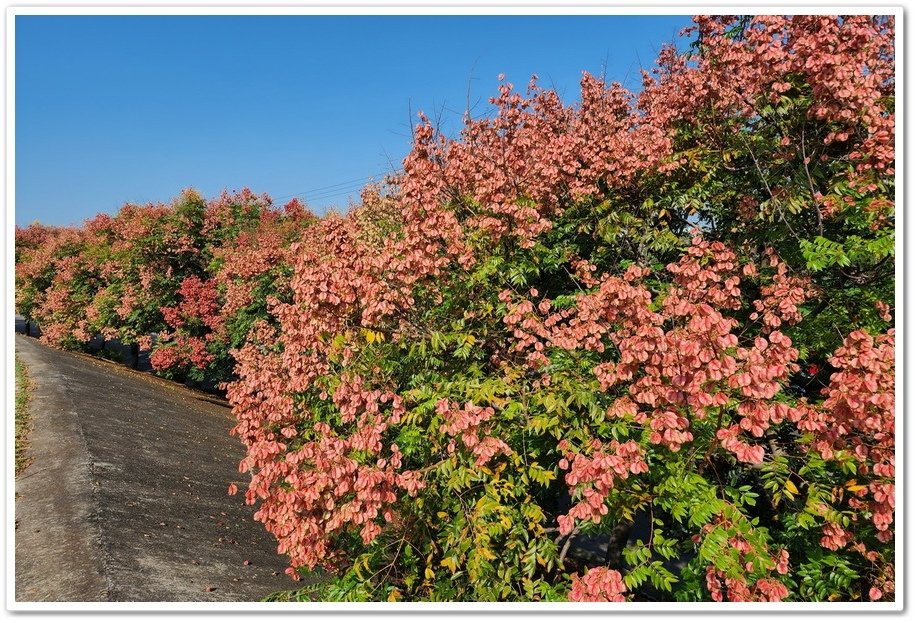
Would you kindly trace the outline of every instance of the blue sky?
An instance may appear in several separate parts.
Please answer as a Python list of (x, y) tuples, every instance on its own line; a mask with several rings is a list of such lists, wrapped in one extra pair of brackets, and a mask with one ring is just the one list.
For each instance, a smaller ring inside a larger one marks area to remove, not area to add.
[(343, 209), (367, 179), (397, 168), (409, 149), (410, 128), (421, 109), (454, 134), (469, 100), (476, 115), (489, 110), (488, 98), (496, 93), (499, 72), (523, 90), (533, 72), (570, 102), (576, 100), (583, 69), (638, 90), (641, 66), (650, 69), (662, 44), (678, 40), (678, 32), (690, 23), (689, 16), (603, 16), (16, 16), (16, 130), (16, 223), (77, 224), (100, 212), (115, 213), (125, 202), (169, 201), (184, 188), (193, 187), (209, 197), (245, 186), (271, 195), (278, 204), (296, 195), (319, 214), (336, 205)]

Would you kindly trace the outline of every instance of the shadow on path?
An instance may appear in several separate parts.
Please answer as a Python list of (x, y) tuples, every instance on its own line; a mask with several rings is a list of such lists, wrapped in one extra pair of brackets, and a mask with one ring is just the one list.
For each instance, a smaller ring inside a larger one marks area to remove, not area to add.
[(236, 469), (244, 453), (243, 445), (227, 434), (233, 423), (229, 409), (202, 399), (195, 392), (92, 358), (52, 349), (24, 336), (15, 335), (16, 352), (28, 368), (32, 384), (30, 449), (33, 462), (16, 480), (16, 601), (132, 601), (155, 602), (198, 601), (257, 601), (271, 592), (300, 586), (284, 574), (288, 559), (276, 554), (276, 541), (252, 516), (253, 508), (243, 505), (243, 495), (227, 496), (227, 486), (244, 478)]

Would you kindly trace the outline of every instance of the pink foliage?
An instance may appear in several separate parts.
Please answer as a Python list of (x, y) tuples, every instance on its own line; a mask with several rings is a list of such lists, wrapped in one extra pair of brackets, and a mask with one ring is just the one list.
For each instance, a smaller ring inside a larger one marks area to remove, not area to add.
[(570, 601), (587, 602), (621, 602), (626, 601), (625, 597), (626, 587), (620, 572), (604, 567), (595, 567), (587, 570), (585, 574), (580, 578), (577, 573), (572, 575), (572, 585), (567, 597)]
[[(883, 100), (894, 92), (894, 18), (885, 23), (869, 15), (849, 15), (840, 20), (830, 15), (807, 15), (785, 16), (766, 15), (753, 18), (743, 37), (736, 39), (726, 35), (727, 28), (735, 23), (735, 18), (728, 16), (697, 16), (695, 29), (707, 50), (694, 66), (669, 46), (660, 53), (658, 69), (644, 75), (644, 88), (639, 98), (640, 106), (647, 111), (647, 121), (662, 128), (674, 127), (681, 119), (693, 119), (709, 110), (749, 118), (760, 113), (759, 102), (778, 102), (780, 95), (794, 88), (786, 76), (800, 76), (811, 88), (813, 99), (810, 115), (816, 119), (836, 125), (838, 129), (827, 136), (826, 142), (853, 142), (852, 158), (859, 170), (876, 169), (891, 174), (894, 160), (894, 114), (887, 114)], [(865, 133), (856, 131), (860, 123)]]
[[(813, 448), (825, 458), (833, 458), (840, 452), (847, 452), (857, 464), (860, 477), (866, 480), (868, 485), (848, 500), (851, 507), (858, 508), (862, 506), (861, 496), (870, 498), (865, 502), (880, 539), (886, 542), (892, 538), (891, 524), (894, 520), (895, 498), (895, 357), (895, 330), (891, 329), (876, 338), (861, 330), (851, 333), (829, 361), (838, 371), (831, 375), (830, 384), (824, 391), (826, 398), (822, 406), (793, 411), (792, 418), (800, 429), (814, 434)], [(851, 535), (837, 526), (829, 524), (824, 528), (824, 544), (832, 549), (844, 546)]]
[(604, 500), (618, 481), (624, 480), (631, 474), (640, 474), (648, 471), (648, 466), (643, 459), (644, 451), (636, 442), (630, 441), (621, 444), (613, 440), (606, 447), (600, 442), (596, 440), (591, 443), (591, 456), (573, 452), (566, 452), (565, 458), (560, 460), (559, 467), (568, 471), (564, 479), (571, 490), (577, 492), (581, 501), (574, 505), (567, 514), (558, 517), (560, 534), (570, 534), (575, 520), (591, 521), (597, 523), (609, 510)]

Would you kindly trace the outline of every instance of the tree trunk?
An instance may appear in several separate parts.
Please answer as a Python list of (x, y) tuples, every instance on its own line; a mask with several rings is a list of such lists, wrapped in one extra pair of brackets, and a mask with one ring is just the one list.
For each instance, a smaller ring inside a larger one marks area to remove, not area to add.
[(622, 562), (622, 552), (628, 541), (633, 527), (633, 521), (622, 521), (615, 526), (611, 532), (608, 543), (607, 554), (606, 552), (605, 563), (609, 568), (620, 569)]

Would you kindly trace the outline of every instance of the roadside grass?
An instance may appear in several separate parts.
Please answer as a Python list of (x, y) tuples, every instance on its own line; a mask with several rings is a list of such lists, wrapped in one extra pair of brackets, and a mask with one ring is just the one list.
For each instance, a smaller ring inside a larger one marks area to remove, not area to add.
[(260, 600), (262, 602), (315, 602), (326, 601), (321, 598), (320, 585), (311, 585), (295, 589), (277, 591), (268, 595)]
[(31, 460), (24, 455), (27, 448), (27, 436), (30, 429), (28, 407), (30, 396), (30, 385), (25, 366), (17, 356), (15, 362), (15, 377), (16, 381), (15, 390), (15, 474), (18, 475), (27, 467)]

